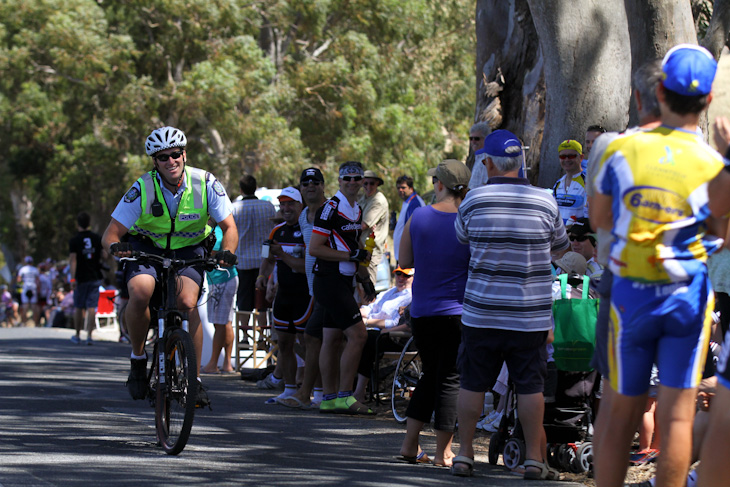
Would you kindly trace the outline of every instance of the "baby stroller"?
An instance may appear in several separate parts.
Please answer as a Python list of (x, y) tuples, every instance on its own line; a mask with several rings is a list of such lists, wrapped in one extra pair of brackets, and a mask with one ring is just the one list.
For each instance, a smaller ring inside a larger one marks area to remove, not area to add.
[[(566, 317), (559, 311), (555, 314), (556, 322), (554, 349), (555, 369), (549, 371), (554, 377), (556, 383), (554, 397), (546, 389), (546, 404), (543, 424), (547, 439), (547, 461), (550, 466), (559, 470), (577, 473), (590, 471), (592, 463), (592, 439), (593, 405), (599, 376), (589, 365), (595, 342), (595, 313), (586, 320), (577, 317), (566, 324)], [(497, 432), (491, 435), (489, 447), (489, 462), (494, 465), (502, 454), (504, 465), (511, 469), (518, 467), (526, 460), (524, 438), (517, 414), (514, 386), (510, 384), (507, 403), (508, 413), (504, 414)], [(568, 282), (580, 297), (565, 301), (575, 301), (574, 305), (579, 305), (578, 301), (594, 301), (585, 307), (597, 307), (596, 295), (589, 290), (588, 276), (564, 276), (560, 278), (564, 299)], [(592, 329), (585, 333), (573, 333), (569, 328), (577, 326)], [(576, 321), (588, 321), (581, 324)]]

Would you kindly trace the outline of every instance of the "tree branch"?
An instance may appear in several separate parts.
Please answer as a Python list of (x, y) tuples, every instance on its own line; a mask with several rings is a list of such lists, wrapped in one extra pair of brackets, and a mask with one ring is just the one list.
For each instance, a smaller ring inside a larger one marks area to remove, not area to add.
[(714, 3), (712, 16), (705, 36), (702, 40), (701, 44), (711, 52), (716, 59), (719, 59), (723, 48), (728, 42), (728, 35), (730, 32), (730, 0), (715, 0)]

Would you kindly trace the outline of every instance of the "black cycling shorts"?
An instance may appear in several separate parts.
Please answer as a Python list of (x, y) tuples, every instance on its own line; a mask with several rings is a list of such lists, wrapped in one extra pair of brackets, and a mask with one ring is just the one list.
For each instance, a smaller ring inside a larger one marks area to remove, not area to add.
[(344, 330), (362, 321), (360, 311), (354, 297), (354, 276), (345, 276), (338, 274), (315, 274), (313, 283), (314, 299), (324, 308), (323, 328), (335, 328)]

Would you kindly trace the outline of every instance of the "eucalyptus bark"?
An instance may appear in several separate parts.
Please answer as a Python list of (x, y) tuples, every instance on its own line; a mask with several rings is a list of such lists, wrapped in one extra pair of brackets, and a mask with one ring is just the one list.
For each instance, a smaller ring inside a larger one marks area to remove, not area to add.
[[(631, 73), (635, 71), (649, 60), (663, 58), (667, 51), (676, 44), (685, 43), (697, 44), (697, 38), (696, 30), (692, 13), (690, 1), (662, 0), (624, 0), (628, 23), (628, 32), (631, 42)], [(635, 125), (639, 122), (634, 98), (631, 97), (630, 125)], [(618, 130), (624, 127), (608, 127), (612, 130)]]
[(628, 111), (630, 96), (630, 82), (631, 50), (628, 33), (628, 22), (622, 0), (584, 0), (580, 2), (561, 0), (528, 0), (542, 51), (545, 55), (546, 110), (544, 134), (540, 154), (538, 185), (545, 187), (551, 187), (561, 174), (557, 148), (561, 141), (567, 139), (583, 140), (585, 129), (592, 124), (615, 127), (625, 127), (628, 121)]
[(728, 32), (730, 32), (730, 0), (715, 0), (713, 7), (712, 17), (704, 38), (701, 44), (709, 50), (717, 60), (719, 59), (723, 48), (728, 42)]
[[(526, 155), (528, 168), (535, 168), (538, 162), (545, 112), (545, 89), (542, 54), (527, 0), (478, 0), (476, 14), (477, 53), (476, 57), (477, 71), (477, 87), (476, 120), (488, 122), (492, 129), (502, 128), (512, 131), (522, 140), (523, 144), (532, 148)], [(534, 171), (528, 171), (528, 177), (535, 177)]]
[[(662, 57), (670, 47), (679, 43), (697, 43), (697, 37), (690, 2), (671, 0), (584, 0), (577, 2), (566, 0), (477, 0), (477, 47), (477, 107), (475, 119), (489, 122), (491, 127), (511, 130), (533, 149), (527, 152), (530, 179), (541, 186), (551, 187), (561, 174), (556, 148), (562, 140), (570, 138), (584, 142), (585, 128), (598, 123), (610, 130), (622, 130), (638, 121), (631, 91), (631, 74), (649, 59)], [(714, 54), (722, 49), (730, 29), (729, 0), (717, 0), (705, 43)]]

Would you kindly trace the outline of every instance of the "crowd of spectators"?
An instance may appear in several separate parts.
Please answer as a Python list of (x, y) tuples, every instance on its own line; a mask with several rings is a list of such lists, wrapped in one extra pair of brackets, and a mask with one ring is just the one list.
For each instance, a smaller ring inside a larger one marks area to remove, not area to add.
[[(401, 270), (414, 267), (410, 325), (423, 359), (424, 372), (408, 409), (407, 432), (399, 455), (406, 461), (451, 466), (453, 475), (470, 476), (474, 469), (473, 437), (483, 415), (485, 392), (492, 391), (504, 366), (518, 394), (517, 407), (526, 445), (525, 460), (519, 471), (527, 479), (556, 479), (557, 473), (547, 465), (546, 441), (542, 423), (552, 335), (553, 277), (559, 272), (589, 276), (602, 296), (593, 364), (603, 377), (595, 435), (595, 475), (599, 486), (623, 485), (632, 439), (644, 417), (639, 450), (630, 459), (658, 460), (658, 475), (650, 485), (684, 485), (692, 449), (692, 420), (710, 335), (710, 313), (714, 302), (708, 297), (707, 256), (721, 247), (726, 227), (712, 217), (727, 214), (728, 198), (718, 196), (724, 176), (720, 155), (697, 142), (697, 119), (706, 107), (715, 67), (704, 50), (680, 45), (663, 60), (650, 63), (638, 71), (633, 83), (642, 126), (620, 135), (591, 124), (580, 141), (567, 137), (555, 151), (564, 173), (549, 193), (531, 186), (523, 176), (522, 144), (514, 134), (476, 124), (470, 134), (480, 174), (476, 179), (463, 162), (447, 160), (431, 171), (437, 203), (426, 207), (407, 176), (398, 177), (395, 185), (403, 202), (394, 233), (394, 253)], [(374, 305), (356, 311), (355, 277), (365, 282), (361, 296), (370, 297), (366, 262), (372, 254), (364, 250), (361, 231), (373, 228), (373, 223), (362, 224), (362, 210), (355, 201), (364, 177), (370, 191), (385, 182), (356, 162), (340, 166), (339, 192), (315, 211), (314, 234), (306, 252), (316, 258), (314, 269), (314, 300), (323, 310), (324, 341), (318, 367), (326, 378), (319, 411), (373, 415), (365, 403), (363, 380), (372, 364), (372, 340), (382, 332), (377, 324), (367, 331)], [(682, 182), (650, 181), (631, 164), (653, 162), (656, 135), (667, 152), (655, 155), (659, 164), (676, 163), (680, 157), (688, 172)], [(651, 202), (650, 182), (691, 200), (679, 209)], [(433, 460), (419, 446), (419, 432), (433, 420), (438, 438)], [(725, 398), (726, 357), (720, 354), (717, 391), (702, 388), (703, 405), (708, 397)], [(720, 467), (708, 447), (699, 471), (714, 479)], [(655, 299), (652, 309), (674, 309), (669, 300), (683, 301), (678, 316), (664, 310), (658, 315), (635, 306)], [(316, 407), (317, 400), (295, 395), (289, 407)], [(725, 444), (715, 430), (706, 428), (705, 445)], [(656, 398), (647, 399), (651, 369), (655, 370)], [(457, 456), (450, 450), (457, 419), (460, 445)], [(684, 233), (648, 226), (666, 220)], [(635, 327), (650, 331), (630, 345)], [(649, 268), (640, 256), (648, 251), (655, 256)], [(357, 364), (361, 356), (359, 386), (353, 394)], [(718, 144), (723, 151), (730, 140), (730, 129)], [(635, 195), (609, 202), (633, 188)], [(722, 269), (726, 262), (718, 258), (710, 267)], [(725, 289), (720, 281), (720, 306), (727, 306), (721, 294)], [(689, 212), (695, 216), (689, 220), (675, 217)], [(709, 418), (719, 425), (723, 412)], [(655, 246), (646, 243), (648, 227)], [(389, 294), (403, 292), (397, 285)]]
[[(726, 217), (730, 209), (726, 160), (700, 140), (698, 122), (710, 102), (716, 63), (710, 54), (697, 46), (681, 45), (639, 69), (633, 81), (641, 125), (619, 134), (591, 124), (582, 138), (569, 135), (554, 151), (563, 173), (550, 191), (532, 186), (524, 176), (523, 144), (514, 133), (478, 122), (470, 130), (470, 155), (478, 154), (471, 169), (460, 161), (446, 160), (429, 170), (435, 201), (427, 206), (407, 174), (393, 181), (402, 203), (392, 236), (394, 286), (377, 297), (374, 286), (379, 261), (387, 257), (389, 203), (379, 188), (388, 182), (356, 160), (339, 165), (336, 194), (326, 199), (324, 175), (314, 166), (301, 172), (299, 186), (282, 189), (277, 215), (272, 204), (255, 198), (256, 179), (247, 173), (240, 180), (242, 197), (231, 206), (238, 233), (236, 273), (210, 274), (209, 318), (215, 326), (213, 353), (202, 373), (232, 372), (239, 364), (231, 364), (233, 309), (249, 312), (266, 325), (266, 290), (275, 282), (271, 317), (278, 344), (277, 368), (258, 387), (280, 392), (266, 403), (333, 414), (373, 416), (367, 388), (378, 350), (396, 350), (402, 345), (387, 335), (398, 330), (412, 332), (424, 370), (408, 406), (406, 431), (399, 455), (404, 461), (450, 467), (454, 476), (472, 476), (474, 471), (474, 435), (484, 424), (485, 395), (508, 375), (517, 396), (517, 411), (525, 441), (525, 459), (518, 471), (527, 479), (558, 479), (558, 473), (548, 466), (543, 422), (553, 329), (554, 278), (561, 272), (588, 276), (601, 297), (593, 365), (603, 379), (594, 436), (596, 485), (621, 487), (630, 458), (658, 462), (657, 477), (647, 484), (663, 486), (695, 485), (689, 462), (701, 459), (698, 485), (719, 485), (727, 472), (721, 456), (728, 446), (730, 399), (729, 347), (720, 351), (728, 320), (728, 234)], [(81, 319), (70, 307), (75, 265), (45, 261), (36, 267), (28, 255), (11, 283), (0, 288), (5, 323), (48, 325)], [(433, 421), (437, 445), (432, 459), (420, 447), (421, 430)], [(730, 122), (717, 120), (715, 143), (725, 156), (730, 142)], [(719, 330), (712, 332), (715, 295), (721, 315)], [(640, 432), (639, 450), (629, 457), (636, 430)], [(456, 429), (460, 434), (458, 455), (451, 450)], [(216, 363), (222, 349), (226, 357), (220, 372)], [(178, 159), (183, 151), (163, 155)], [(218, 251), (223, 235), (218, 229)]]

